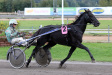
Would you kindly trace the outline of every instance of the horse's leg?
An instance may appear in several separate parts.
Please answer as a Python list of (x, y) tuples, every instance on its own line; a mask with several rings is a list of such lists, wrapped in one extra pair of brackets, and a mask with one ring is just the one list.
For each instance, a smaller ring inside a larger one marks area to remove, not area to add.
[(95, 60), (93, 56), (87, 47), (80, 43), (78, 43), (77, 47), (78, 47), (87, 51), (89, 54), (93, 63), (95, 63)]
[(29, 58), (26, 63), (26, 67), (28, 67), (30, 62), (31, 62), (32, 56), (36, 55), (35, 54), (41, 46), (42, 46), (46, 43), (47, 39), (45, 39), (46, 37), (45, 36), (43, 37), (42, 38), (38, 40), (36, 47), (34, 48), (32, 53), (30, 57)]
[(48, 49), (56, 45), (57, 44), (53, 42), (49, 42), (48, 44), (43, 47), (43, 48), (45, 51), (46, 53)]
[(31, 62), (32, 57), (35, 53), (35, 52), (39, 47), (37, 49), (37, 45), (33, 50), (32, 54), (31, 55), (27, 61), (26, 63), (26, 67), (28, 67), (30, 62)]
[(49, 42), (48, 44), (43, 47), (43, 48), (47, 54), (48, 56), (48, 60), (51, 61), (51, 54), (49, 50), (49, 48), (50, 48), (56, 45), (57, 44), (53, 42)]
[(76, 48), (77, 47), (72, 46), (69, 52), (67, 57), (63, 60), (61, 62), (59, 66), (61, 68), (65, 62), (69, 59)]

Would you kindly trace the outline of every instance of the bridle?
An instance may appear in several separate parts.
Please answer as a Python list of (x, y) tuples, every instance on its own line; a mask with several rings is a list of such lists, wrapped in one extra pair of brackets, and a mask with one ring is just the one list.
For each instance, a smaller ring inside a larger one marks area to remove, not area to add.
[[(90, 16), (89, 17), (88, 12), (86, 12), (84, 17), (86, 20), (87, 22), (88, 20), (92, 23), (87, 23), (86, 25), (90, 25), (95, 23), (94, 22)], [(83, 25), (84, 25), (86, 24), (76, 24), (76, 26)]]
[[(93, 24), (94, 26), (94, 22), (92, 18), (90, 17), (89, 12), (90, 12), (92, 11), (87, 11), (83, 14), (85, 14), (84, 17), (85, 18), (87, 22), (90, 22), (85, 25), (89, 25)], [(84, 25), (86, 24), (75, 24), (77, 26)], [(82, 19), (81, 17), (80, 19)]]
[(87, 12), (85, 17), (88, 22), (88, 19), (90, 23), (87, 25), (89, 25), (93, 24), (94, 26), (94, 22), (90, 16), (89, 16), (88, 12), (91, 12), (89, 11)]

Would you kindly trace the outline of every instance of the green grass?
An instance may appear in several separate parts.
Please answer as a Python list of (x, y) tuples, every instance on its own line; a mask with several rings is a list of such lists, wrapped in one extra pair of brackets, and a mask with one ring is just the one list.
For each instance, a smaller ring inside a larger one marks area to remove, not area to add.
[(108, 29), (108, 24), (110, 27), (111, 30), (112, 28), (112, 24), (111, 26), (112, 22), (111, 20), (99, 20), (100, 24), (100, 26), (98, 27), (94, 27), (90, 25), (87, 26), (87, 29)]
[[(20, 20), (20, 29), (32, 29), (32, 25), (34, 29), (38, 29), (40, 25), (46, 26), (47, 25), (60, 25), (62, 21), (60, 20)], [(93, 25), (89, 25), (88, 24), (87, 29), (108, 29), (108, 25), (110, 25), (110, 30), (112, 27), (111, 23), (112, 25), (112, 21), (110, 20), (99, 20), (101, 24), (100, 25), (99, 27), (93, 27)], [(64, 23), (67, 24), (67, 19), (66, 21), (65, 19)], [(68, 22), (71, 23), (74, 21), (70, 20)], [(8, 21), (2, 21), (4, 22), (8, 24)]]
[[(96, 60), (97, 61), (112, 62), (112, 43), (82, 43), (90, 49), (90, 51), (93, 55)], [(51, 47), (52, 60), (60, 60), (64, 59), (67, 55), (69, 51), (70, 47), (59, 45), (54, 46), (52, 49)], [(77, 48), (69, 60), (74, 61), (91, 61), (91, 60), (88, 54), (85, 50)], [(0, 59), (6, 59), (6, 55), (9, 48), (10, 47), (0, 47), (0, 51), (1, 55), (0, 53)], [(32, 51), (34, 47), (32, 45), (32, 47), (28, 49), (25, 51), (26, 56), (27, 60), (29, 56), (30, 56), (31, 52)]]

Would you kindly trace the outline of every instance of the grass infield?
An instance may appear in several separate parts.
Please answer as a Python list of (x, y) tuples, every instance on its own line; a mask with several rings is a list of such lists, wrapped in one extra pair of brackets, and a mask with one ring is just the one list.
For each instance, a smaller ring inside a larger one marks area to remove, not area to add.
[[(112, 60), (112, 43), (82, 43), (89, 48), (91, 53), (92, 53), (96, 61), (111, 62)], [(67, 55), (70, 49), (70, 47), (65, 46), (61, 45), (57, 45), (53, 47), (52, 47), (50, 51), (51, 51), (52, 56), (52, 60), (63, 60)], [(75, 61), (91, 61), (89, 54), (84, 50), (82, 49), (77, 48), (74, 52), (70, 59), (68, 60)], [(6, 55), (8, 50), (10, 47), (0, 47), (0, 51), (1, 55), (0, 53), (0, 59), (4, 59), (5, 60), (6, 59)], [(33, 45), (32, 47), (28, 49), (25, 51), (26, 56), (27, 60), (31, 54), (32, 51), (34, 47)]]

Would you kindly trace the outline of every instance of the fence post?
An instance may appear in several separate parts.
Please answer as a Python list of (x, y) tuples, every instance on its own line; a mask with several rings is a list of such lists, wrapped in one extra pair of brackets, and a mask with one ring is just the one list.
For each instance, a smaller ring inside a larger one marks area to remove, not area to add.
[(32, 27), (32, 34), (33, 32), (33, 25)]
[(110, 41), (110, 26), (108, 24), (108, 44)]

